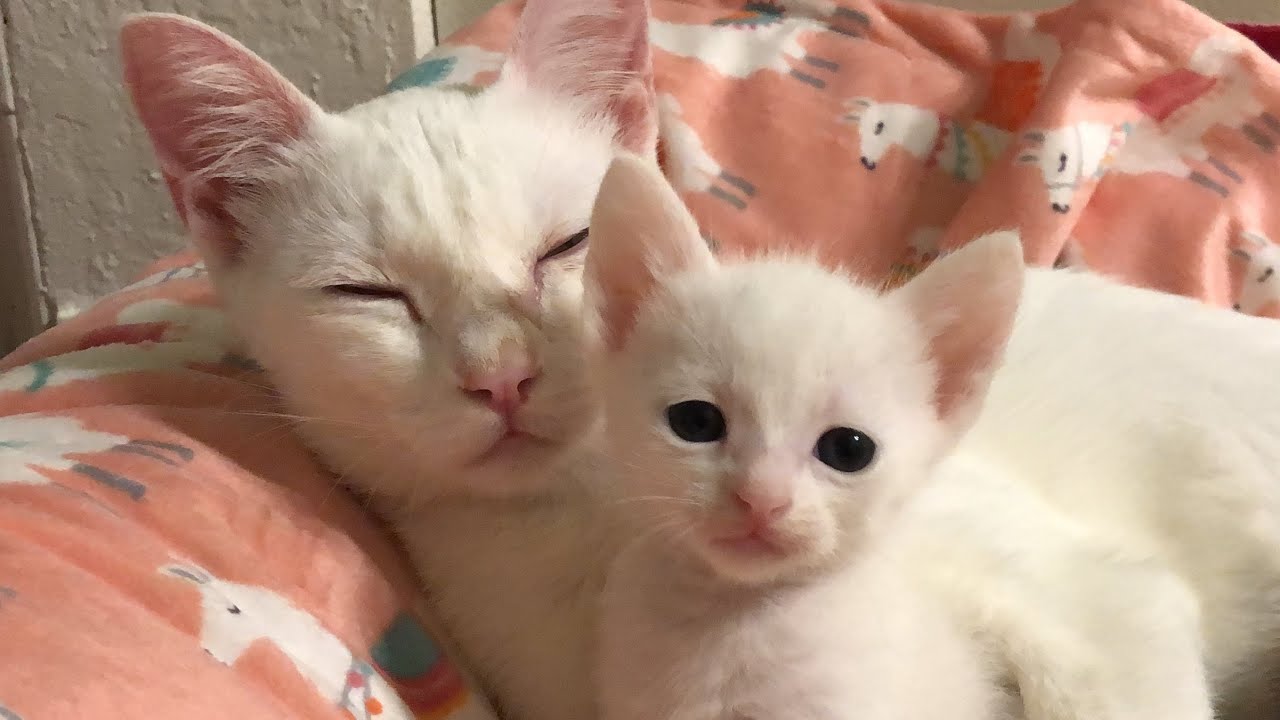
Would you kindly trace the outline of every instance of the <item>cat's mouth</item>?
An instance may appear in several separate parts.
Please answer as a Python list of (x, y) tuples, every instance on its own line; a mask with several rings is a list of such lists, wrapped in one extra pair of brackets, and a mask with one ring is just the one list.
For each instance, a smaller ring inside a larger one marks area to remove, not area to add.
[(778, 533), (767, 528), (756, 527), (745, 531), (729, 534), (723, 534), (712, 537), (711, 544), (720, 551), (742, 558), (777, 559), (791, 555), (797, 550), (796, 543)]
[(544, 447), (549, 441), (513, 426), (507, 426), (502, 434), (486, 449), (477, 456), (472, 464), (481, 465), (505, 458), (516, 457), (537, 448)]

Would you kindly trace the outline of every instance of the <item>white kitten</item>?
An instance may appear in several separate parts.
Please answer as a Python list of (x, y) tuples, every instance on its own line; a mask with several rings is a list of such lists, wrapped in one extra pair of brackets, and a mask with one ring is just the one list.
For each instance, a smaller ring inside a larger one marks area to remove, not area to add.
[(883, 295), (808, 262), (777, 258), (722, 265), (714, 259), (675, 192), (649, 163), (623, 156), (607, 172), (593, 216), (586, 286), (600, 317), (600, 386), (603, 393), (608, 472), (620, 483), (619, 514), (635, 536), (611, 568), (601, 604), (599, 679), (603, 720), (874, 719), (990, 718), (1001, 711), (1002, 694), (989, 677), (977, 647), (912, 585), (894, 540), (899, 513), (974, 418), (1011, 327), (1023, 273), (1020, 244), (1006, 236), (980, 242), (939, 262), (898, 291)]
[(580, 364), (581, 272), (590, 210), (601, 178), (618, 148), (651, 155), (656, 141), (647, 38), (647, 3), (630, 0), (529, 0), (508, 62), (494, 88), (475, 94), (442, 89), (407, 89), (336, 114), (323, 111), (259, 58), (224, 34), (180, 16), (140, 15), (127, 22), (122, 32), (126, 76), (134, 101), (231, 320), (275, 381), (306, 439), (348, 483), (369, 494), (406, 542), (442, 619), (511, 718), (589, 718), (583, 602), (595, 544), (583, 538), (583, 498), (560, 468), (591, 432), (596, 418)]
[[(1173, 571), (1195, 593), (1210, 684), (1227, 709), (1265, 691), (1280, 640), (1280, 373), (1280, 326), (1273, 321), (1231, 313), (1190, 299), (1125, 286), (1094, 274), (1032, 270), (1004, 366), (993, 383), (985, 412), (959, 449), (1010, 475), (1098, 538)], [(1025, 646), (1037, 645), (1042, 674), (1064, 676), (1080, 655), (1057, 642), (1055, 625), (1032, 617), (1016, 630)], [(1106, 613), (1075, 621), (1078, 629), (1091, 627), (1101, 645), (1094, 652), (1101, 658), (1132, 658), (1143, 650), (1121, 644), (1143, 642), (1125, 631), (1123, 616)], [(1056, 587), (1086, 596), (1108, 591), (1065, 574), (1045, 578), (1040, 592), (1047, 597)]]

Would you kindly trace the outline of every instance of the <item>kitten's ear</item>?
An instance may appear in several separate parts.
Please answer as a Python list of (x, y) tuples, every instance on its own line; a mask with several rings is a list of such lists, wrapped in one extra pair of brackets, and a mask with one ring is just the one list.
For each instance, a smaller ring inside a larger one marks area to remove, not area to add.
[(995, 372), (1001, 363), (1021, 298), (1025, 269), (1019, 233), (1012, 231), (1002, 231), (982, 236), (960, 249), (941, 257), (905, 285), (893, 292), (904, 300), (918, 323), (929, 335), (928, 350), (939, 374), (935, 401), (938, 414), (954, 438), (958, 437), (976, 420)]
[(608, 117), (617, 127), (617, 142), (628, 151), (650, 158), (656, 152), (657, 126), (648, 26), (650, 4), (645, 0), (528, 0), (519, 20), (509, 58), (502, 71), (502, 81), (521, 83), (533, 88), (581, 100), (591, 112)]
[(233, 260), (240, 250), (236, 224), (225, 208), (228, 200), (238, 193), (251, 192), (261, 176), (280, 160), (284, 149), (307, 133), (311, 124), (323, 111), (259, 57), (222, 32), (180, 15), (145, 13), (127, 17), (120, 34), (125, 80), (138, 114), (149, 135), (180, 214), (190, 223), (192, 235), (208, 259), (216, 262)]
[(619, 155), (612, 163), (604, 178), (594, 207), (590, 228), (590, 246), (587, 254), (585, 276), (588, 303), (599, 323), (599, 329), (607, 346), (612, 349), (621, 348), (633, 328), (638, 310), (660, 281), (675, 272), (713, 269), (717, 263), (702, 237), (692, 216), (654, 163), (633, 155)]

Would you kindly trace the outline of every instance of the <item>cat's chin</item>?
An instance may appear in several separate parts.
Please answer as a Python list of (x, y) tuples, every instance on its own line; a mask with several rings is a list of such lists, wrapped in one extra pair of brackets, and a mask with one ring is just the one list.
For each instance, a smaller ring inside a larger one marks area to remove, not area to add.
[(555, 490), (558, 483), (563, 479), (565, 466), (572, 456), (576, 444), (560, 440), (554, 440), (517, 432), (503, 435), (484, 451), (458, 470), (459, 494), (487, 498), (502, 499), (542, 495)]
[(728, 582), (745, 585), (763, 585), (786, 580), (807, 572), (812, 568), (814, 551), (812, 544), (801, 539), (784, 536), (763, 537), (755, 535), (741, 536), (708, 535), (690, 540), (695, 544), (694, 550), (713, 574)]

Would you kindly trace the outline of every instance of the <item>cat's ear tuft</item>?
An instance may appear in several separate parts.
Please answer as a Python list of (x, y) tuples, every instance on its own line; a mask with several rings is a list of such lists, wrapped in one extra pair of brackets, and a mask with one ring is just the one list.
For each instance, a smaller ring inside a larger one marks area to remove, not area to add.
[(518, 23), (509, 58), (503, 69), (502, 79), (558, 95), (576, 98), (591, 112), (607, 117), (616, 126), (618, 143), (628, 151), (650, 158), (656, 151), (657, 125), (649, 33), (649, 3), (645, 0), (528, 0)]
[(183, 16), (145, 12), (127, 17), (120, 33), (125, 82), (139, 116), (151, 140), (181, 215), (193, 222), (192, 231), (203, 251), (232, 257), (237, 251), (233, 228), (227, 227), (225, 202), (232, 193), (250, 187), (281, 158), (282, 150), (305, 135), (321, 109), (263, 60), (223, 32)]
[(935, 403), (938, 414), (954, 438), (968, 429), (977, 418), (994, 375), (1002, 361), (1021, 298), (1025, 272), (1022, 246), (1017, 231), (1001, 231), (982, 236), (959, 249), (943, 256), (894, 293), (904, 299), (917, 324), (928, 334), (928, 350), (937, 372)]
[(702, 237), (693, 217), (653, 162), (633, 155), (619, 155), (612, 163), (603, 180), (591, 219), (591, 245), (586, 262), (587, 301), (599, 323), (599, 330), (607, 346), (612, 349), (622, 348), (634, 325), (639, 309), (663, 279), (678, 272), (714, 269), (717, 263)]

